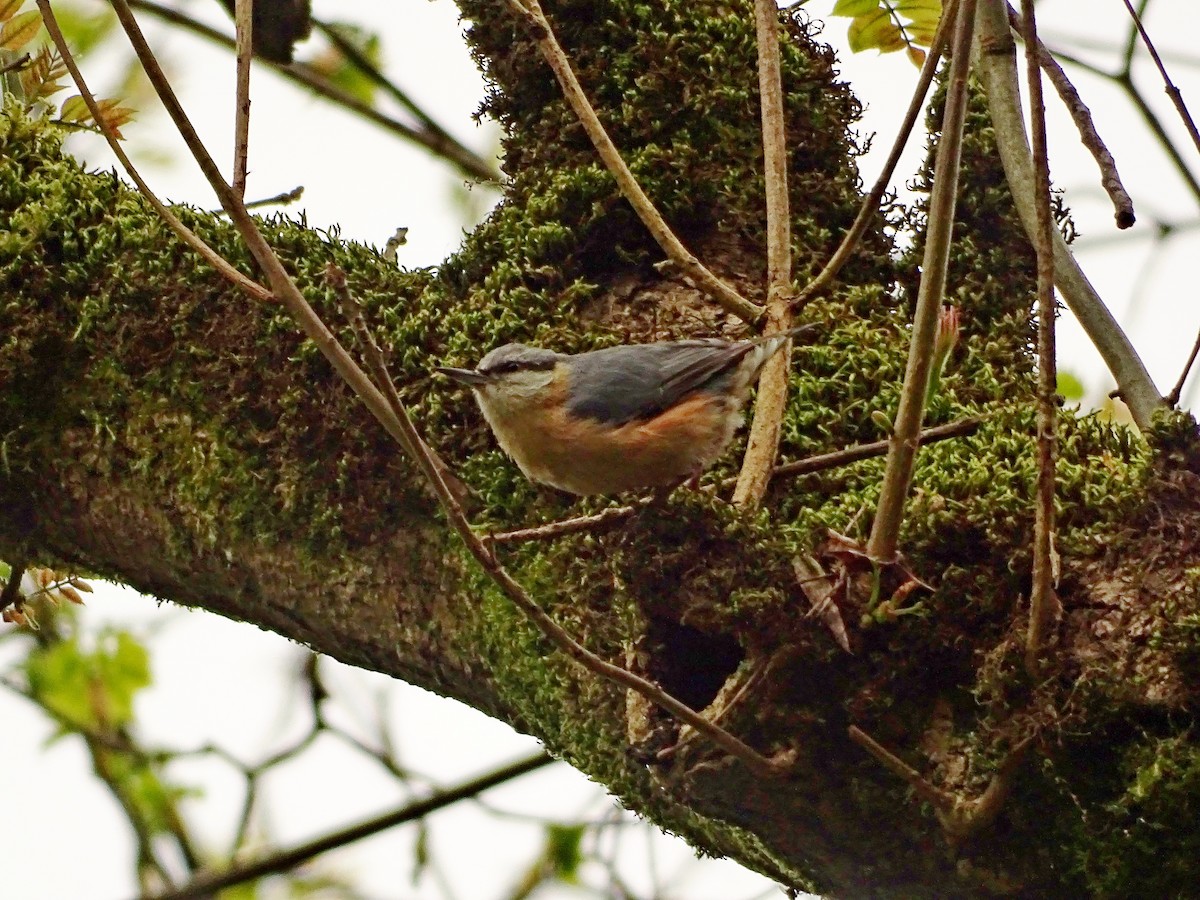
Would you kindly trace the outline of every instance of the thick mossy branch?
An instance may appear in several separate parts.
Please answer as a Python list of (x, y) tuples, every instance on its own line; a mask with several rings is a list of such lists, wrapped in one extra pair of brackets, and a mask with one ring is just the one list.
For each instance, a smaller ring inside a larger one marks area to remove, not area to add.
[[(506, 565), (540, 603), (587, 646), (703, 706), (740, 682), (758, 685), (721, 723), (760, 751), (796, 753), (795, 780), (764, 785), (693, 740), (674, 752), (667, 781), (643, 763), (680, 737), (671, 721), (631, 715), (625, 697), (579, 672), (551, 648), (466, 558), (408, 463), (279, 310), (240, 298), (182, 249), (141, 200), (110, 175), (87, 173), (61, 153), (55, 131), (10, 113), (0, 120), (0, 499), (0, 559), (25, 549), (273, 629), (343, 658), (459, 698), (538, 736), (635, 807), (710, 852), (732, 856), (787, 883), (855, 896), (976, 897), (1005, 882), (1033, 895), (1114, 894), (1110, 852), (1128, 832), (1148, 851), (1121, 871), (1171, 892), (1190, 870), (1157, 872), (1148, 849), (1174, 826), (1166, 810), (1197, 798), (1189, 735), (1196, 701), (1200, 516), (1185, 462), (1194, 458), (1195, 423), (1165, 418), (1153, 459), (1126, 431), (1092, 416), (1067, 420), (1062, 435), (1063, 668), (1039, 685), (1022, 675), (1020, 598), (1028, 592), (1033, 456), (1029, 326), (1031, 258), (1001, 183), (985, 125), (969, 124), (950, 290), (963, 310), (964, 335), (928, 411), (931, 425), (983, 412), (988, 420), (973, 437), (922, 448), (903, 543), (910, 565), (936, 589), (916, 596), (923, 613), (862, 630), (855, 609), (844, 610), (856, 652), (846, 655), (814, 619), (792, 567), (834, 528), (860, 539), (879, 487), (879, 459), (774, 485), (761, 512), (750, 517), (707, 495), (682, 493), (613, 531), (503, 549)], [(598, 508), (535, 491), (497, 450), (468, 397), (429, 377), (431, 364), (470, 362), (503, 341), (528, 340), (567, 350), (722, 329), (725, 322), (688, 286), (652, 268), (659, 258), (566, 111), (550, 73), (500, 4), (466, 3), (471, 38), (493, 86), (487, 105), (508, 127), (506, 167), (514, 179), (505, 201), (438, 270), (398, 272), (372, 250), (279, 218), (262, 224), (304, 292), (349, 339), (321, 275), (330, 261), (346, 270), (415, 417), (432, 443), (476, 491), (479, 522), (508, 529)], [(710, 266), (748, 291), (761, 290), (763, 213), (752, 16), (748, 4), (579, 2), (546, 7), (606, 125), (655, 200)], [(876, 414), (894, 408), (907, 344), (909, 264), (889, 261), (887, 239), (876, 232), (843, 276), (850, 288), (806, 308), (822, 339), (796, 350), (780, 453), (784, 461), (880, 437)], [(857, 108), (798, 17), (783, 50), (796, 259), (801, 269), (831, 252), (858, 205), (850, 131)], [(907, 802), (906, 788), (845, 738), (847, 724), (860, 724), (938, 785), (974, 797), (1013, 744), (1041, 735), (999, 823), (966, 847), (946, 848), (935, 816)], [(187, 223), (249, 274), (255, 274), (228, 224), (192, 210)], [(715, 475), (730, 476), (739, 454), (732, 450)]]

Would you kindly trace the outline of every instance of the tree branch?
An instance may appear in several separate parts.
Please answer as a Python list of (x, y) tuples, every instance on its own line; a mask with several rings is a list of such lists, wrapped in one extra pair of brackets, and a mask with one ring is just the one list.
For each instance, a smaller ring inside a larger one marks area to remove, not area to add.
[[(367, 374), (357, 365), (299, 291), (280, 260), (263, 237), (253, 219), (222, 176), (178, 100), (139, 27), (126, 0), (113, 0), (113, 7), (151, 83), (204, 174), (285, 308), (343, 379), (415, 463), (435, 491), (452, 524), (474, 558), (510, 601), (558, 648), (579, 665), (608, 682), (632, 690), (700, 732), (760, 776), (773, 777), (783, 774), (784, 767), (765, 757), (652, 682), (604, 660), (578, 642), (527, 594), (472, 529), (458, 500), (423, 441), (389, 377), (377, 388)], [(111, 128), (102, 123), (108, 136), (115, 141)], [(70, 53), (64, 41), (59, 51)]]
[[(980, 0), (979, 72), (987, 97), (1002, 165), (1023, 226), (1029, 236), (1036, 233), (1035, 189), (1033, 183), (1033, 167), (1026, 139), (1016, 74), (1015, 45), (1008, 25), (1005, 0)], [(1055, 230), (1054, 243), (1056, 285), (1064, 301), (1075, 315), (1115, 378), (1120, 392), (1139, 428), (1148, 429), (1153, 413), (1163, 406), (1163, 401), (1135, 349), (1078, 265), (1061, 235)]]
[[(1101, 174), (1101, 186), (1109, 196), (1114, 208), (1114, 217), (1118, 229), (1126, 229), (1135, 224), (1136, 220), (1133, 203), (1120, 178), (1115, 161), (1097, 130), (1090, 111), (1054, 56), (1039, 39), (1037, 46), (1039, 64), (1052, 83), (1071, 116), (1084, 146), (1093, 155)], [(1009, 3), (1007, 7), (1010, 27), (1019, 31), (1021, 18)]]
[(714, 274), (687, 250), (665, 221), (638, 183), (604, 128), (574, 73), (537, 0), (508, 0), (509, 5), (529, 26), (536, 44), (562, 87), (564, 95), (592, 142), (603, 163), (615, 180), (622, 195), (631, 205), (642, 222), (668, 258), (703, 291), (725, 309), (748, 323), (755, 324), (763, 314), (763, 309), (747, 300), (731, 286)]
[[(460, 143), (441, 127), (415, 128), (385, 114), (334, 84), (323, 75), (304, 63), (280, 63), (259, 57), (268, 66), (288, 80), (308, 88), (317, 94), (401, 137), (421, 146), (451, 163), (465, 175), (487, 183), (500, 183), (503, 179), (493, 161), (485, 159)], [(225, 34), (176, 10), (151, 0), (129, 0), (131, 6), (230, 49), (236, 50), (236, 41)], [(423, 121), (431, 118), (423, 112), (414, 114)]]
[(462, 800), (471, 798), (491, 788), (543, 767), (555, 761), (549, 754), (539, 753), (471, 779), (455, 787), (433, 792), (429, 797), (297, 846), (289, 850), (283, 850), (251, 862), (232, 866), (224, 871), (199, 875), (183, 887), (151, 896), (153, 900), (200, 900), (226, 888), (253, 881), (268, 875), (285, 873), (323, 853), (342, 847), (390, 828), (419, 819)]
[(1055, 591), (1056, 582), (1054, 501), (1056, 489), (1057, 407), (1053, 233), (1055, 229), (1051, 206), (1050, 179), (1038, 36), (1032, 0), (1022, 0), (1022, 22), (1030, 97), (1030, 112), (1035, 179), (1037, 282), (1037, 350), (1038, 354), (1037, 479), (1030, 615), (1026, 644), (1026, 668), (1032, 677), (1037, 675), (1050, 631), (1061, 610)]
[(888, 563), (897, 557), (899, 533), (914, 466), (934, 355), (934, 346), (946, 279), (952, 235), (966, 103), (970, 50), (975, 18), (975, 0), (961, 0), (957, 7), (948, 86), (935, 165), (936, 180), (931, 197), (922, 272), (903, 387), (891, 437), (884, 481), (867, 548), (868, 555), (877, 562)]
[(799, 292), (795, 301), (795, 308), (800, 309), (826, 289), (851, 257), (871, 220), (878, 214), (879, 205), (887, 189), (924, 104), (928, 89), (935, 75), (947, 42), (948, 35), (953, 23), (959, 0), (952, 0), (946, 6), (924, 62), (906, 112), (883, 168), (871, 190), (863, 199), (855, 219), (833, 255), (818, 275)]
[[(766, 335), (786, 332), (792, 325), (792, 269), (786, 134), (778, 31), (780, 24), (777, 0), (755, 0), (754, 5), (757, 38), (767, 223), (767, 312)], [(791, 357), (791, 340), (767, 361), (759, 378), (755, 408), (746, 451), (732, 501), (735, 505), (751, 509), (758, 506), (767, 489), (778, 451), (779, 435), (787, 404)]]

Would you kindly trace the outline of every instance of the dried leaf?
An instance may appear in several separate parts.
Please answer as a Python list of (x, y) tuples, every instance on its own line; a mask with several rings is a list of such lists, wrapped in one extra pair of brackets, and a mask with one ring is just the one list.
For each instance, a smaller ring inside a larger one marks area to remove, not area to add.
[(13, 17), (0, 28), (0, 49), (12, 51), (18, 51), (34, 39), (42, 27), (42, 22), (40, 14), (37, 10), (32, 10)]
[(0, 22), (7, 22), (16, 12), (25, 0), (0, 0)]

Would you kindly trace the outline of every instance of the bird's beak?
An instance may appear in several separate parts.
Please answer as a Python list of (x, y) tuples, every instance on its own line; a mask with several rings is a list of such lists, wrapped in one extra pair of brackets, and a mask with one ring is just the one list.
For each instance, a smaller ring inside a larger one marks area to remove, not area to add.
[(438, 366), (435, 371), (459, 383), (474, 387), (489, 383), (491, 381), (490, 377), (475, 370), (459, 368)]

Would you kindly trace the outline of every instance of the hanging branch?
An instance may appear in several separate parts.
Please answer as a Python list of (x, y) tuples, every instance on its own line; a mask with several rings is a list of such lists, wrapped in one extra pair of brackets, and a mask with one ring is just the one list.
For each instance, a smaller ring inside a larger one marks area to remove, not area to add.
[[(439, 126), (416, 128), (389, 116), (336, 85), (310, 65), (300, 62), (285, 64), (259, 57), (259, 62), (267, 65), (286, 79), (302, 86), (398, 136), (421, 146), (455, 166), (462, 174), (485, 183), (499, 184), (503, 179), (493, 161), (485, 159), (460, 143)], [(236, 49), (236, 41), (224, 33), (175, 9), (150, 0), (129, 0), (130, 6), (229, 49)], [(424, 123), (430, 117), (422, 111), (413, 114)]]
[[(1036, 218), (1033, 167), (1025, 134), (1016, 70), (1015, 45), (1008, 25), (1005, 0), (980, 0), (979, 75), (986, 94), (1002, 165), (1023, 226), (1029, 236), (1036, 234)], [(1137, 426), (1143, 430), (1148, 428), (1155, 411), (1163, 407), (1163, 401), (1134, 347), (1076, 262), (1061, 234), (1053, 233), (1055, 280), (1061, 297), (1074, 314), (1110, 370)]]
[[(1038, 58), (1041, 68), (1052, 83), (1071, 116), (1085, 148), (1091, 153), (1101, 172), (1101, 186), (1109, 196), (1114, 208), (1114, 216), (1117, 227), (1122, 230), (1130, 227), (1137, 222), (1132, 200), (1125, 189), (1118, 173), (1115, 160), (1100, 136), (1090, 111), (1061, 67), (1039, 38), (1037, 46)], [(1020, 31), (1022, 18), (1009, 3), (1007, 7), (1010, 28)]]
[(241, 273), (186, 226), (154, 193), (128, 157), (119, 141), (107, 126), (103, 112), (84, 80), (60, 30), (47, 0), (36, 0), (48, 33), (55, 44), (93, 119), (100, 127), (112, 151), (138, 189), (164, 221), (184, 243), (198, 254), (223, 277), (259, 302), (273, 299), (273, 294)]
[[(382, 385), (386, 397), (352, 358), (305, 299), (239, 199), (234, 194), (193, 127), (143, 35), (126, 0), (113, 0), (113, 7), (151, 83), (204, 174), (271, 285), (274, 294), (343, 379), (415, 463), (435, 491), (450, 522), (478, 563), (507, 597), (532, 621), (548, 640), (577, 663), (605, 681), (636, 692), (700, 732), (760, 776), (775, 777), (784, 774), (784, 767), (765, 757), (652, 682), (604, 660), (580, 644), (524, 591), (471, 528), (463, 509), (415, 427), (389, 377)], [(70, 51), (57, 26), (48, 0), (36, 0), (63, 58), (70, 58)], [(111, 128), (99, 120), (111, 145), (117, 141)], [(77, 82), (82, 95), (86, 87), (80, 76)]]
[(421, 819), (439, 810), (550, 764), (555, 761), (544, 752), (497, 768), (454, 787), (436, 791), (424, 799), (406, 804), (394, 810), (286, 850), (278, 851), (254, 861), (234, 865), (224, 871), (200, 874), (182, 887), (154, 895), (152, 900), (202, 900), (228, 888), (268, 876), (289, 872), (319, 855), (374, 835), (384, 830)]
[(236, 63), (236, 92), (234, 158), (232, 189), (239, 199), (244, 201), (247, 175), (250, 104), (249, 90), (251, 61), (253, 56), (253, 37), (252, 12), (253, 0), (235, 0)]
[(794, 302), (794, 308), (798, 311), (828, 287), (853, 254), (870, 221), (878, 214), (879, 204), (890, 183), (901, 156), (924, 105), (925, 99), (943, 53), (959, 1), (951, 0), (944, 9), (924, 62), (906, 113), (881, 172), (869, 193), (864, 197), (854, 221), (835, 252), (819, 274), (800, 291)]
[(1164, 90), (1168, 94), (1192, 140), (1197, 152), (1200, 152), (1200, 133), (1182, 97), (1182, 93), (1170, 77), (1163, 62), (1143, 25), (1141, 17), (1128, 0), (1123, 1), (1142, 40), (1153, 60), (1164, 82)]
[(539, 49), (559, 82), (565, 97), (591, 140), (602, 162), (616, 181), (620, 191), (668, 258), (705, 293), (725, 309), (750, 324), (757, 323), (765, 310), (746, 299), (732, 287), (713, 273), (688, 251), (672, 231), (638, 183), (604, 128), (574, 73), (537, 0), (508, 0), (510, 7), (526, 22)]
[(1022, 24), (1029, 89), (1037, 223), (1035, 246), (1037, 259), (1038, 324), (1037, 333), (1038, 363), (1037, 457), (1038, 463), (1030, 616), (1026, 645), (1026, 668), (1032, 677), (1038, 673), (1044, 649), (1061, 608), (1055, 592), (1057, 566), (1054, 557), (1054, 524), (1055, 474), (1057, 443), (1057, 405), (1053, 236), (1055, 228), (1051, 207), (1047, 138), (1036, 25), (1032, 0), (1022, 0)]
[(961, 0), (957, 11), (946, 100), (935, 163), (936, 179), (931, 196), (922, 273), (903, 388), (892, 432), (882, 490), (867, 548), (868, 555), (880, 563), (891, 563), (897, 556), (899, 532), (914, 468), (920, 430), (933, 360), (938, 321), (944, 292), (951, 242), (966, 105), (967, 85), (976, 0)]
[[(767, 226), (767, 312), (766, 335), (786, 332), (792, 325), (792, 269), (786, 133), (778, 33), (779, 13), (776, 0), (754, 0), (763, 144)], [(778, 448), (780, 430), (787, 403), (791, 356), (791, 341), (766, 362), (758, 383), (757, 397), (746, 451), (732, 501), (737, 506), (753, 509), (761, 502), (770, 480)]]

